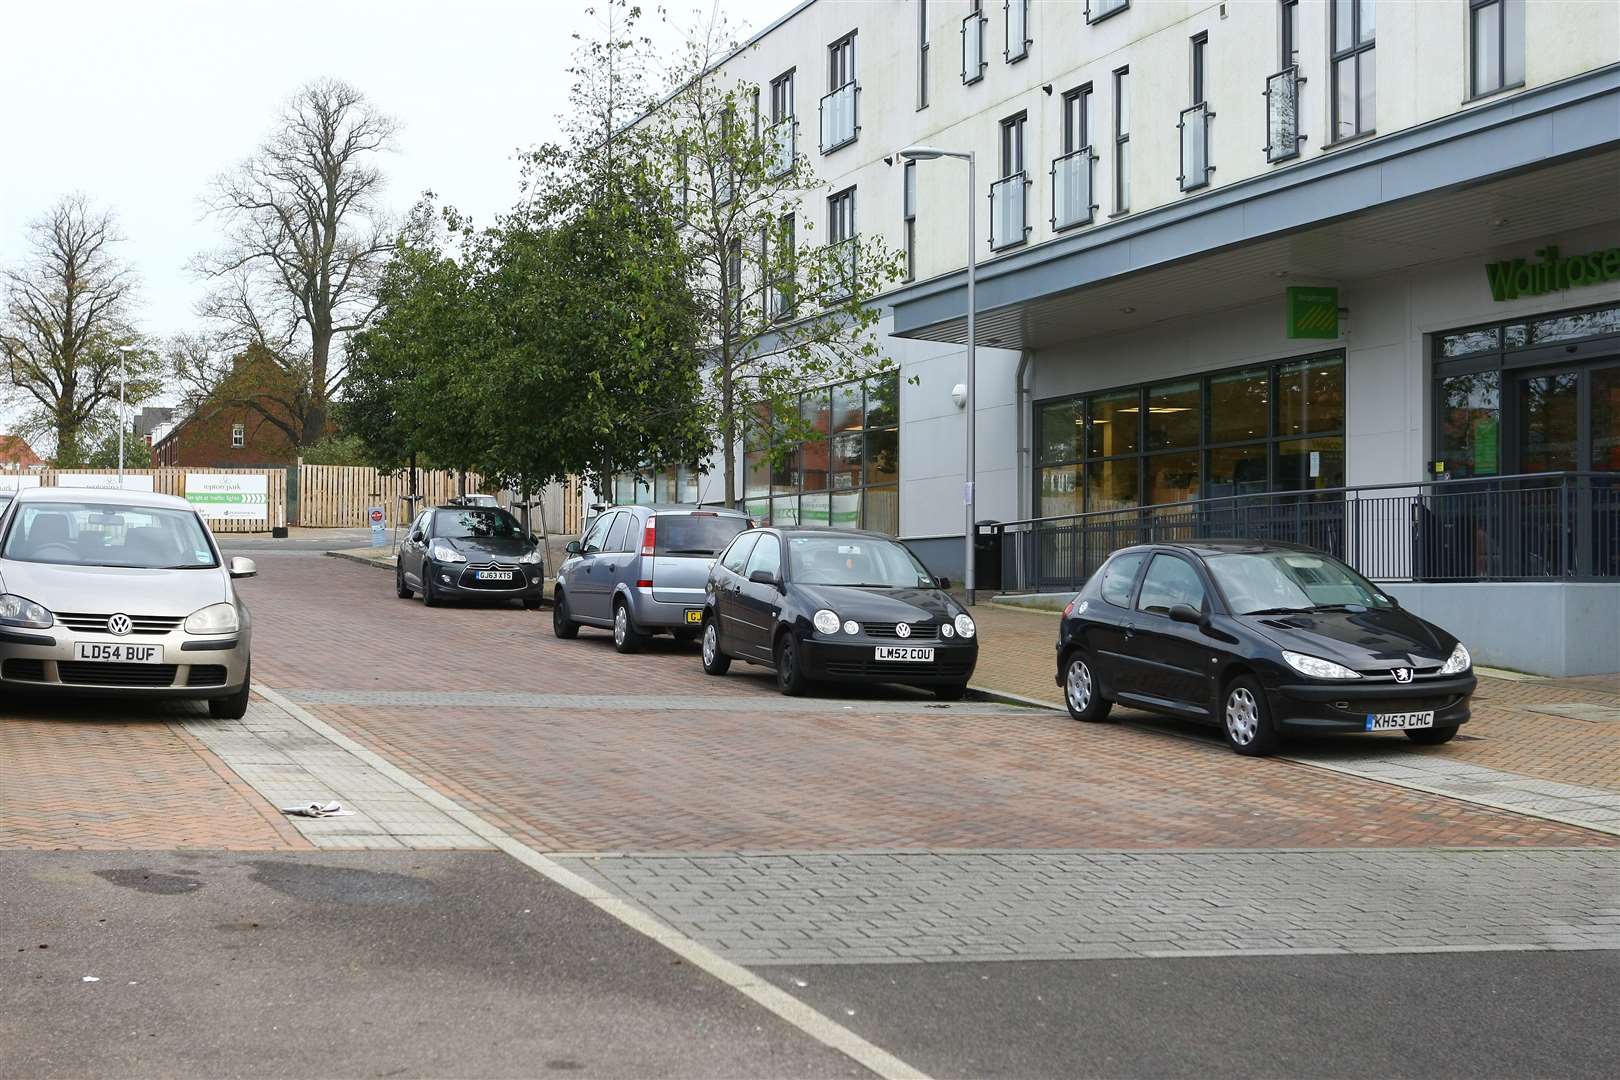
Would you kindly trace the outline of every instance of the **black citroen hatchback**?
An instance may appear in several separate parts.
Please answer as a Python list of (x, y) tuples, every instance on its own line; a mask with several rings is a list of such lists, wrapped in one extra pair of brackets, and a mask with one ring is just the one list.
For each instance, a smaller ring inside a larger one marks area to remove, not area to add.
[(702, 648), (704, 670), (713, 676), (726, 673), (733, 658), (773, 667), (784, 694), (802, 694), (812, 682), (893, 683), (932, 688), (941, 699), (961, 699), (976, 664), (978, 650), (974, 620), (945, 590), (950, 582), (933, 578), (905, 544), (877, 533), (821, 528), (750, 529), (735, 539), (711, 570), (703, 615)]
[(1071, 715), (1083, 721), (1103, 721), (1114, 702), (1220, 725), (1235, 752), (1252, 755), (1272, 753), (1286, 733), (1402, 731), (1415, 742), (1432, 745), (1449, 741), (1470, 715), (1470, 698), (1476, 684), (1468, 649), (1452, 634), (1401, 609), (1397, 602), (1336, 558), (1306, 547), (1242, 540), (1208, 541), (1130, 547), (1115, 553), (1066, 607), (1059, 633), (1057, 678)]

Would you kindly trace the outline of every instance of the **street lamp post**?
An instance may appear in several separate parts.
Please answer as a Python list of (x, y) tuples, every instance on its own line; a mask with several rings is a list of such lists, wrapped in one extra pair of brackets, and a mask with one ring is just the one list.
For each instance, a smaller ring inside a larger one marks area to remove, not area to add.
[(957, 152), (916, 144), (900, 151), (900, 156), (909, 161), (925, 161), (946, 157), (966, 160), (968, 168), (966, 361), (966, 418), (964, 503), (966, 516), (964, 550), (964, 586), (969, 606), (975, 604), (976, 472), (976, 344), (975, 326), (976, 310), (976, 159), (973, 151)]
[(125, 408), (125, 389), (127, 370), (127, 357), (130, 352), (139, 350), (137, 346), (124, 345), (119, 347), (120, 354), (119, 387), (118, 457), (118, 481), (120, 489), (123, 489), (125, 462), (125, 429), (127, 425)]

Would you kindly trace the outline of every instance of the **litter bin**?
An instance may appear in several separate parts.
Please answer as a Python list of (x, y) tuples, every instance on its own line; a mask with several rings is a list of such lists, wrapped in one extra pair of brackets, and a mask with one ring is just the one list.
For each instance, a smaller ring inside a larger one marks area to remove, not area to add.
[(1002, 587), (1002, 563), (1003, 535), (1002, 530), (990, 528), (1000, 523), (996, 520), (987, 519), (976, 522), (974, 553), (975, 587), (979, 590), (1000, 591)]

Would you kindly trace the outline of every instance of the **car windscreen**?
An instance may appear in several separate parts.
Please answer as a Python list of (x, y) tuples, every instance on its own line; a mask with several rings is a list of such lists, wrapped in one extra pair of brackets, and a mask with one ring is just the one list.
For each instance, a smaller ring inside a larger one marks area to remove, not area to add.
[(1277, 551), (1256, 553), (1233, 553), (1208, 556), (1205, 563), (1235, 614), (1278, 613), (1348, 605), (1387, 608), (1393, 603), (1360, 575), (1335, 559), (1310, 552)]
[(935, 584), (933, 578), (907, 548), (897, 542), (860, 537), (789, 537), (789, 571), (795, 583), (886, 588), (932, 588)]
[(435, 511), (431, 536), (435, 538), (450, 539), (518, 539), (525, 535), (519, 522), (504, 509), (472, 508), (442, 509)]
[(676, 513), (660, 513), (655, 516), (655, 555), (662, 556), (714, 557), (724, 550), (736, 536), (747, 529), (747, 519), (726, 515), (699, 512), (690, 514)]
[(18, 506), (7, 531), (3, 553), (5, 559), (51, 564), (134, 568), (205, 569), (219, 566), (214, 549), (201, 522), (193, 511), (100, 503), (51, 502)]

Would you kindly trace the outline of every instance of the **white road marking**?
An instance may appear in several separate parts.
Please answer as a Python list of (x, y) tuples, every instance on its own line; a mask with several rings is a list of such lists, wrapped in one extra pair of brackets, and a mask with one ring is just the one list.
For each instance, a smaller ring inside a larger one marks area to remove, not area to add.
[(253, 689), (279, 709), (432, 805), (519, 862), (590, 903), (633, 930), (648, 937), (823, 1044), (842, 1053), (885, 1080), (927, 1080), (925, 1074), (784, 991), (665, 924), (637, 906), (578, 875), (520, 841), (306, 711), (276, 691), (256, 682)]

